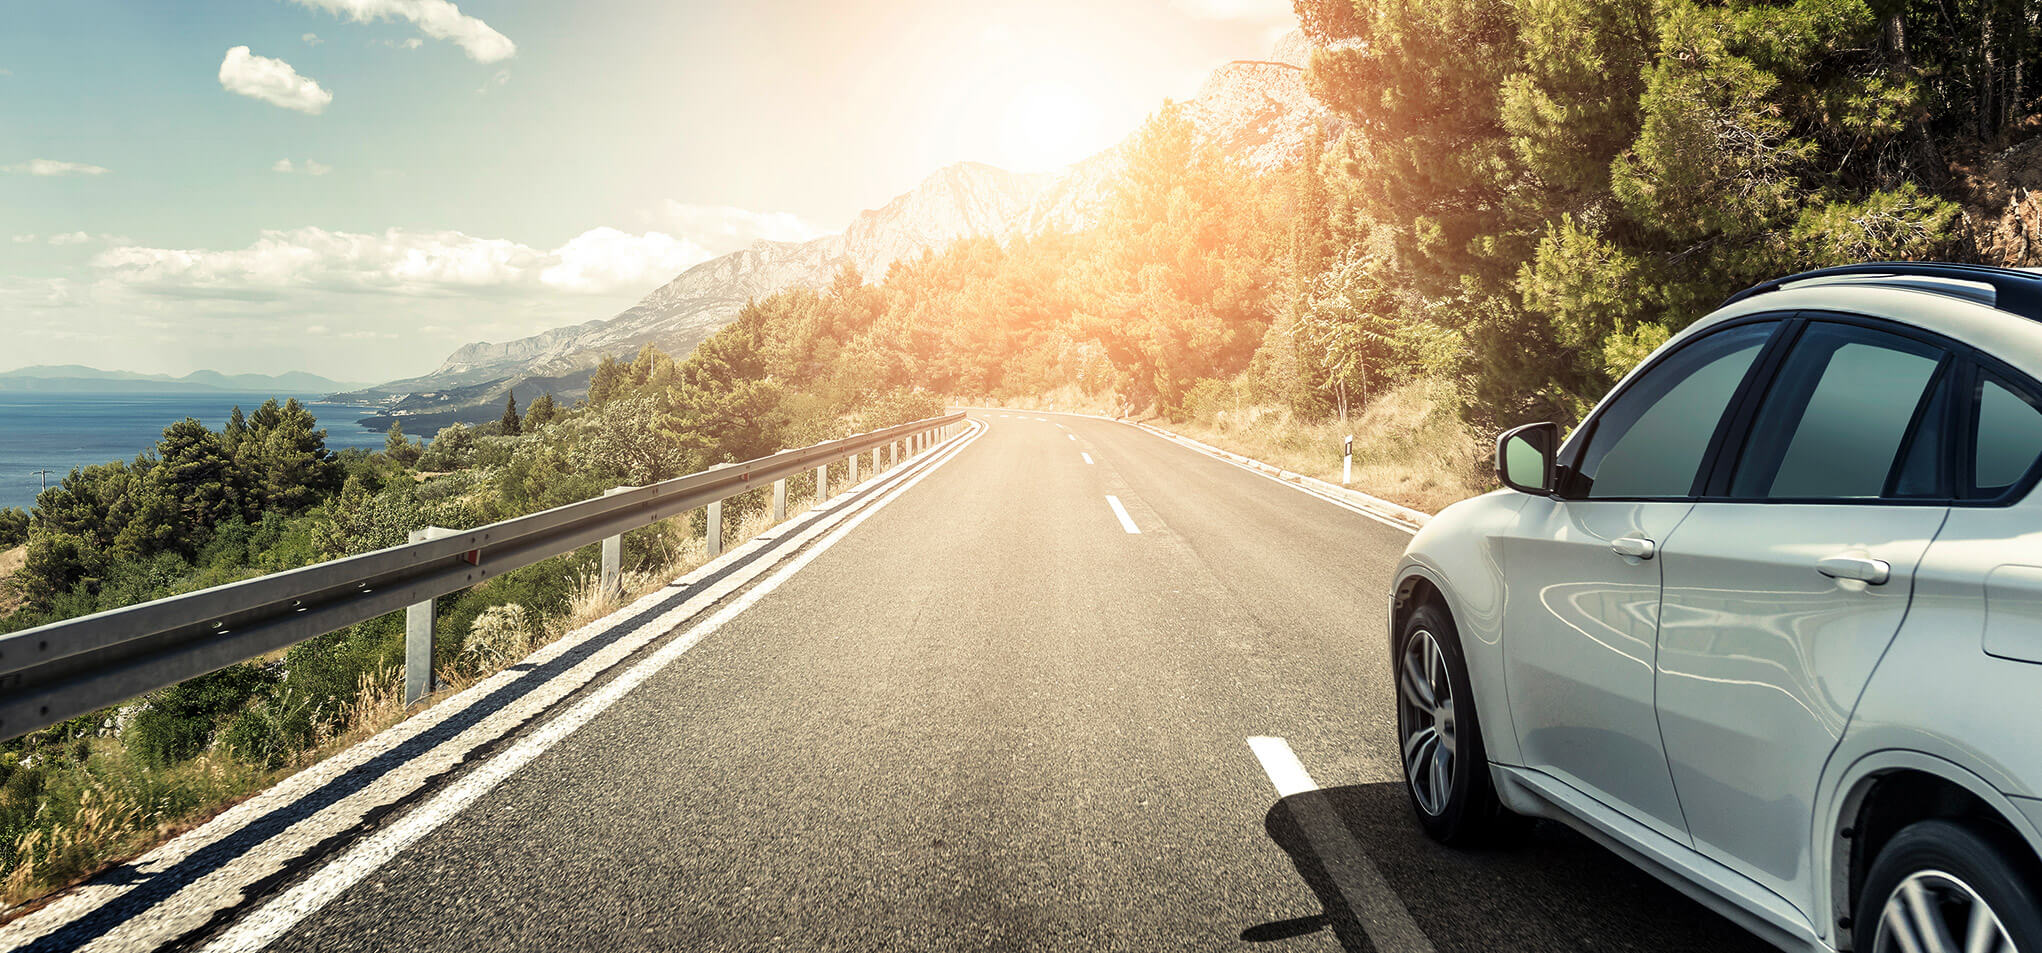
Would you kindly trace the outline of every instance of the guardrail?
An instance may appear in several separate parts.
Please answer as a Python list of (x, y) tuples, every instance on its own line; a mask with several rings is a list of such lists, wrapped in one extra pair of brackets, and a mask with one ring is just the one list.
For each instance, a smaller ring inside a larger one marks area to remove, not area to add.
[(873, 453), (873, 473), (883, 471), (882, 451), (895, 462), (945, 438), (966, 416), (954, 413), (641, 486), (617, 488), (600, 497), (467, 530), (421, 529), (408, 544), (59, 622), (0, 636), (0, 739), (12, 738), (386, 613), (407, 608), (407, 699), (414, 701), (430, 689), (432, 599), (475, 585), (504, 572), (595, 543), (602, 543), (602, 585), (618, 586), (622, 534), (698, 507), (707, 507), (709, 555), (722, 552), (722, 501), (773, 481), (775, 517), (785, 519), (786, 478), (814, 467), (818, 474), (818, 501), (828, 497), (827, 467), (842, 459), (855, 485), (860, 454)]

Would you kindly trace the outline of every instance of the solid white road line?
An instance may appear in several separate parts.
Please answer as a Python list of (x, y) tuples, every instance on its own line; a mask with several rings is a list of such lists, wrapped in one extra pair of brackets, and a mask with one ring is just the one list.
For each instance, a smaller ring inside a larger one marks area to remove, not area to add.
[(1116, 496), (1107, 494), (1105, 498), (1126, 532), (1130, 534), (1139, 534), (1140, 530)]
[(1374, 948), (1381, 953), (1434, 953), (1434, 947), (1366, 854), (1283, 738), (1258, 736), (1246, 739), (1320, 864), (1347, 907), (1366, 932)]
[(562, 714), (493, 757), (413, 811), (354, 845), (347, 852), (239, 922), (203, 949), (208, 953), (252, 953), (266, 946), (479, 799), (518, 770), (606, 710), (789, 579), (868, 518), (942, 466), (978, 436), (974, 433), (911, 479), (894, 488), (731, 603), (579, 701)]
[(1281, 797), (1319, 789), (1284, 738), (1264, 736), (1248, 737), (1247, 742)]
[(1081, 456), (1083, 457), (1085, 463), (1089, 465), (1094, 463), (1093, 458), (1088, 454), (1090, 453), (1081, 452)]

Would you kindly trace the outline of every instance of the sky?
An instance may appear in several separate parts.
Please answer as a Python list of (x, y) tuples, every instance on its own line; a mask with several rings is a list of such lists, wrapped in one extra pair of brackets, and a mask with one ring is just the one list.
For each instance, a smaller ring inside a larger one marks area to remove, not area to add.
[(0, 368), (69, 362), (145, 373), (310, 371), (345, 381), (376, 382), (429, 372), (456, 346), (612, 316), (690, 265), (763, 239), (798, 240), (830, 234), (949, 163), (973, 159), (1020, 171), (1052, 170), (1116, 143), (1168, 98), (1189, 98), (1212, 69), (1232, 59), (1261, 58), (1296, 21), (1287, 0), (574, 0), (0, 0)]

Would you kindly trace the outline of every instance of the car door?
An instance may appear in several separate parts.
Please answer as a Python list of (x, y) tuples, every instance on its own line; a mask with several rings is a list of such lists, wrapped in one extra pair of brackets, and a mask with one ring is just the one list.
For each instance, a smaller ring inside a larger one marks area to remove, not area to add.
[(1661, 581), (1654, 550), (1688, 514), (1700, 469), (1731, 406), (1780, 321), (1768, 319), (1714, 330), (1654, 360), (1591, 416), (1568, 449), (1559, 495), (1529, 499), (1510, 531), (1496, 540), (1505, 586), (1504, 654), (1508, 696), (1524, 762), (1683, 843), (1687, 840), (1654, 716), (1654, 656)]
[(1953, 356), (1935, 343), (1865, 325), (1818, 320), (1809, 322), (1787, 350), (1734, 453), (1725, 452), (1705, 496), (1665, 541), (1657, 678), (1658, 720), (1679, 801), (1697, 850), (1763, 884), (1806, 913), (1817, 885), (1810, 883), (1811, 822), (1816, 784), (1861, 691), (1908, 608), (1912, 573), (1948, 514)]

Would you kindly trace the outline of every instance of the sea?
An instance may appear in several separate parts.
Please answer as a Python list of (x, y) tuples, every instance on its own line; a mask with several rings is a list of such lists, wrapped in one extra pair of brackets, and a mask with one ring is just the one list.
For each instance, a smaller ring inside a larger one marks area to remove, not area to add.
[(30, 507), (46, 478), (53, 485), (72, 469), (117, 459), (131, 460), (143, 450), (152, 448), (168, 425), (190, 416), (219, 431), (237, 404), (248, 414), (273, 395), (280, 401), (295, 395), (327, 432), (326, 445), (335, 450), (351, 447), (382, 448), (386, 435), (355, 423), (371, 409), (316, 401), (317, 395), (209, 392), (123, 394), (0, 392), (0, 507)]

